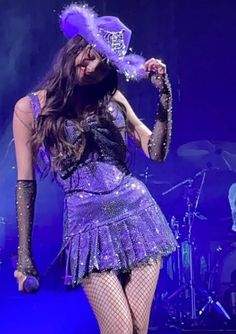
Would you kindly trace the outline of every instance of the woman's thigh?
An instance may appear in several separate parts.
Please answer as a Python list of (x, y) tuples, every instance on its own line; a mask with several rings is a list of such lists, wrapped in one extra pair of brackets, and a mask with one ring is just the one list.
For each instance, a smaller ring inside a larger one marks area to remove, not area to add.
[(111, 272), (104, 272), (102, 273), (92, 273), (89, 278), (84, 279), (82, 283), (83, 288), (97, 319), (102, 334), (132, 334), (133, 330), (132, 319), (128, 303), (123, 289), (115, 273)]
[(161, 260), (157, 260), (149, 264), (134, 268), (131, 272), (129, 280), (125, 287), (125, 292), (130, 309), (133, 321), (134, 333), (138, 333), (143, 334), (147, 333), (148, 329), (149, 320), (151, 307), (160, 271)]

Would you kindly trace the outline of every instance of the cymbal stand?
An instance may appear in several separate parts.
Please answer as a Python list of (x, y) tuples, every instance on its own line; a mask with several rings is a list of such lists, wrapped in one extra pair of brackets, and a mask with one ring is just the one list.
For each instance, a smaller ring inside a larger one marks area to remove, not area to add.
[(197, 195), (194, 206), (193, 204), (190, 197), (190, 189), (192, 188), (193, 182), (189, 182), (188, 185), (186, 200), (187, 202), (187, 211), (185, 215), (185, 218), (187, 218), (187, 222), (189, 230), (188, 229), (188, 234), (189, 256), (189, 272), (190, 276), (189, 283), (190, 296), (191, 310), (191, 320), (196, 320), (197, 318), (196, 303), (196, 287), (194, 283), (194, 278), (193, 257), (193, 249), (194, 243), (192, 239), (192, 229), (194, 221), (195, 216), (196, 216), (200, 198), (205, 180), (206, 176), (206, 170), (203, 170), (195, 175), (195, 178), (202, 175), (201, 183), (198, 192), (197, 190)]
[[(193, 257), (193, 252), (194, 242), (192, 238), (192, 229), (195, 217), (198, 215), (197, 210), (199, 203), (200, 198), (206, 177), (206, 173), (208, 170), (204, 169), (195, 175), (194, 179), (188, 179), (179, 183), (175, 186), (163, 193), (164, 195), (182, 185), (186, 185), (186, 202), (187, 210), (184, 217), (184, 222), (187, 222), (188, 230), (187, 241), (189, 248), (189, 282), (181, 286), (175, 291), (166, 298), (168, 302), (178, 295), (183, 291), (187, 289), (189, 290), (190, 303), (191, 309), (190, 315), (190, 319), (193, 325), (197, 324), (198, 317), (202, 315), (211, 304), (216, 311), (228, 320), (230, 320), (230, 317), (219, 301), (214, 301), (213, 297), (204, 289), (200, 287), (195, 284), (194, 276)], [(195, 180), (198, 176), (202, 176), (200, 186), (197, 192), (197, 194), (194, 204), (191, 198), (191, 191)], [(203, 296), (207, 298), (207, 302), (201, 309), (198, 313), (197, 311), (196, 302), (196, 293), (197, 291)], [(180, 315), (180, 320), (183, 320), (183, 315), (181, 310)], [(177, 266), (180, 266), (179, 255), (177, 259), (178, 261)], [(178, 269), (178, 281), (180, 279), (179, 268)]]
[[(229, 315), (222, 305), (218, 300), (214, 300), (212, 296), (210, 295), (208, 291), (198, 286), (196, 286), (197, 290), (205, 297), (207, 298), (207, 302), (206, 303), (200, 310), (198, 314), (200, 317), (207, 309), (207, 307), (213, 306), (214, 309), (221, 315), (228, 320), (232, 320), (231, 319)], [(203, 186), (205, 181), (206, 175), (206, 169), (202, 174), (202, 178), (198, 194), (196, 200), (194, 210), (195, 215), (196, 213), (196, 211), (199, 203), (200, 195), (202, 191)], [(192, 277), (193, 278), (194, 278), (193, 274)], [(200, 171), (198, 174), (201, 173)]]

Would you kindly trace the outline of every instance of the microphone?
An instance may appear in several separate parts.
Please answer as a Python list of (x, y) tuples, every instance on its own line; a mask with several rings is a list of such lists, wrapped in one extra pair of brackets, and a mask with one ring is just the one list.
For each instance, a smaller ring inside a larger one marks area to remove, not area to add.
[(39, 280), (35, 277), (31, 275), (29, 275), (29, 277), (28, 275), (23, 283), (23, 288), (24, 292), (29, 293), (37, 292), (39, 289)]

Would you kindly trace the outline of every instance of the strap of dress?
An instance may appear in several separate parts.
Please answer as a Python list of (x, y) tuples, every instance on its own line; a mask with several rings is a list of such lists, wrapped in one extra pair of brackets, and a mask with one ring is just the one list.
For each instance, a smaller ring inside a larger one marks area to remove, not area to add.
[(36, 93), (33, 92), (28, 95), (31, 101), (32, 108), (33, 110), (33, 114), (34, 118), (37, 118), (39, 114), (41, 111), (41, 107), (39, 99)]

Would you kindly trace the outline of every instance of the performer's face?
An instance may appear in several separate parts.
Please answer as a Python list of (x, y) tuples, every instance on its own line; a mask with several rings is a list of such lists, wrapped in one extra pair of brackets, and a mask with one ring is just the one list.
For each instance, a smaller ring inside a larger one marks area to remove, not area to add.
[(76, 71), (79, 85), (92, 85), (102, 81), (109, 72), (111, 67), (110, 66), (106, 61), (106, 58), (102, 57), (94, 48), (89, 45), (76, 57), (75, 62)]

